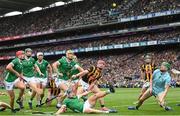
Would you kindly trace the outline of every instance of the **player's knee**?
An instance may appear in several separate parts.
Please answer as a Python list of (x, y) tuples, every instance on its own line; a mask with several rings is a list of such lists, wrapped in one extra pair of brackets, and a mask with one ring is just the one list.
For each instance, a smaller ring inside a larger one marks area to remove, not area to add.
[(144, 101), (143, 97), (142, 99), (141, 97), (139, 100), (140, 103), (143, 103)]
[(12, 101), (16, 98), (15, 97), (14, 95), (11, 95), (10, 98)]
[(94, 95), (94, 99), (98, 99), (98, 97), (95, 93)]
[(24, 83), (23, 85), (20, 85), (19, 88), (20, 89), (23, 91), (24, 91), (26, 87), (25, 87)]
[(86, 108), (84, 111), (84, 113), (91, 113), (92, 111), (90, 109)]

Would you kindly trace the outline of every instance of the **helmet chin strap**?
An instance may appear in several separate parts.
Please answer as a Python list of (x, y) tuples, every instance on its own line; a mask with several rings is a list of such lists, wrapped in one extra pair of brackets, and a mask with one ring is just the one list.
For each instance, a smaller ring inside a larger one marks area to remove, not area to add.
[(32, 56), (27, 56), (27, 58), (30, 58)]
[(166, 72), (166, 70), (159, 70), (162, 72)]

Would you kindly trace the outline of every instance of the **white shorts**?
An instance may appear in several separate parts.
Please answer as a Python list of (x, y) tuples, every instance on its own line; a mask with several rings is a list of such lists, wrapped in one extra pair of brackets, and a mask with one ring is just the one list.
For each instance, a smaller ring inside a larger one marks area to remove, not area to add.
[(71, 81), (75, 84), (79, 82), (78, 78), (77, 80), (76, 80)]
[(84, 114), (85, 110), (93, 107), (89, 102), (90, 101), (86, 100), (83, 107), (83, 112)]
[(68, 82), (68, 81), (56, 78), (55, 81), (56, 87), (59, 87), (60, 84), (66, 84), (67, 86)]
[(35, 77), (24, 77), (26, 76), (22, 77), (28, 82), (25, 82), (26, 84), (31, 82), (32, 83), (36, 83)]
[(150, 87), (150, 82), (146, 82), (143, 84), (143, 88), (147, 88), (146, 89)]
[(87, 91), (89, 87), (89, 84), (85, 82), (81, 79), (80, 82), (81, 86), (82, 86), (84, 91)]
[(36, 83), (39, 83), (37, 84), (42, 83), (43, 86), (46, 86), (47, 84), (47, 78), (35, 78)]
[(8, 90), (13, 90), (14, 86), (19, 80), (19, 78), (17, 78), (14, 82), (10, 82), (4, 81), (5, 83), (5, 89)]

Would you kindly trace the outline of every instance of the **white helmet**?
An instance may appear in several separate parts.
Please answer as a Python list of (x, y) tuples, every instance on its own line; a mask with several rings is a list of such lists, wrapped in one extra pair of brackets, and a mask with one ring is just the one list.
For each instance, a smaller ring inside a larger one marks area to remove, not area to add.
[(43, 56), (43, 53), (42, 52), (38, 52), (37, 55), (37, 57), (41, 55)]

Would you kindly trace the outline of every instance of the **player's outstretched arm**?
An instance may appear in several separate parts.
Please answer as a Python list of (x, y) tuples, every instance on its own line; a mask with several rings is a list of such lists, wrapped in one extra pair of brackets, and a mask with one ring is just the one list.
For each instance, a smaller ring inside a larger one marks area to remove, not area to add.
[(91, 91), (86, 91), (82, 93), (83, 94), (78, 95), (78, 99), (79, 99), (84, 96), (89, 95), (87, 94), (91, 93)]
[(61, 74), (58, 70), (58, 66), (60, 66), (60, 62), (58, 61), (57, 61), (53, 63), (52, 66), (54, 73), (56, 73), (60, 76), (63, 76), (62, 73)]
[(160, 99), (160, 103), (163, 103), (168, 92), (170, 87), (169, 85), (166, 85), (165, 90), (162, 95)]
[(87, 74), (88, 73), (90, 72), (87, 70), (85, 70), (77, 74), (72, 76), (72, 78), (82, 77), (83, 76)]
[(76, 68), (80, 71), (78, 72), (83, 72), (84, 70), (81, 66), (77, 65), (76, 64)]
[(153, 76), (150, 80), (150, 85), (149, 90), (150, 88), (150, 93), (152, 96), (152, 87), (153, 83), (152, 80)]

